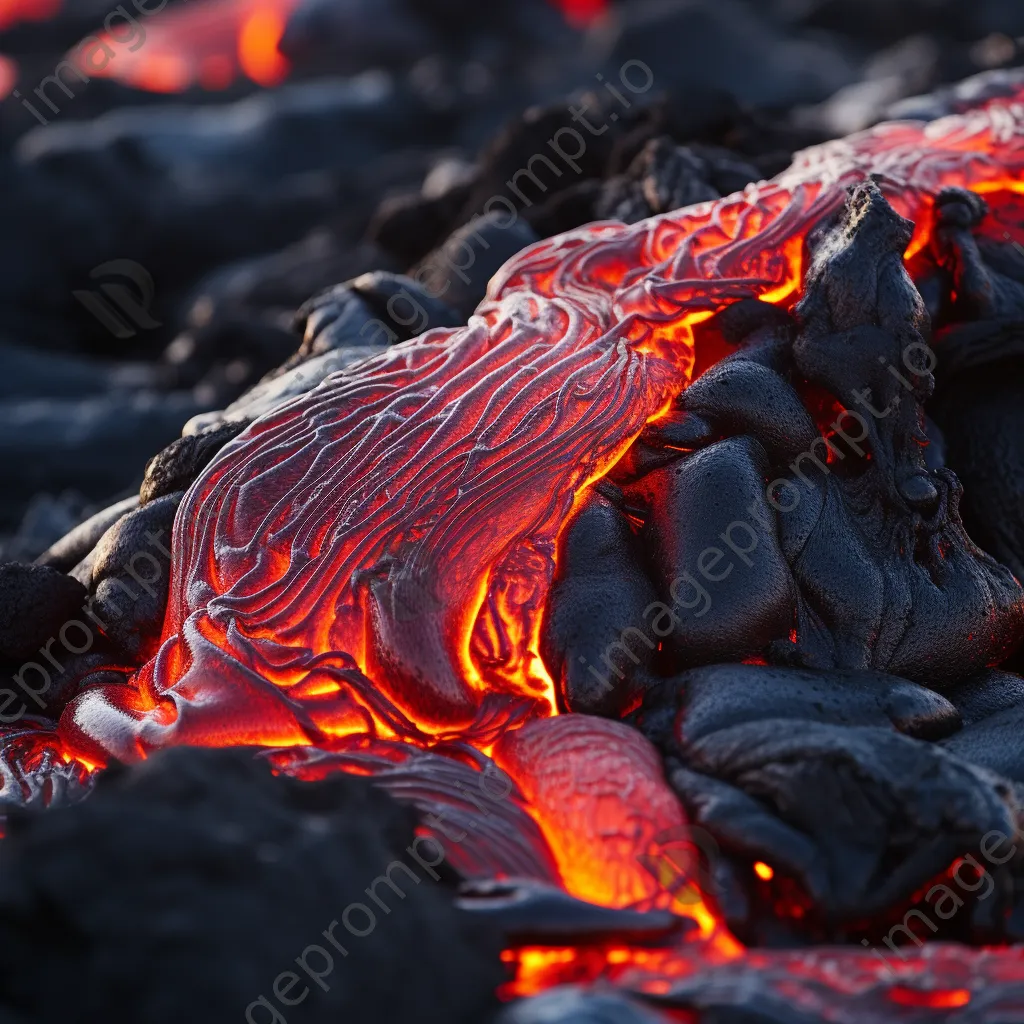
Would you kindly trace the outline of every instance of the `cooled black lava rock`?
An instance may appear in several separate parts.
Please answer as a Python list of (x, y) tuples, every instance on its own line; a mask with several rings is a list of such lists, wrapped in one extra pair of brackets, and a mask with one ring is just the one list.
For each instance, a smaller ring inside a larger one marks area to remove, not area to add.
[(948, 329), (937, 338), (937, 389), (932, 408), (946, 438), (948, 463), (964, 481), (963, 519), (980, 546), (1014, 570), (1019, 580), (1024, 576), (1024, 369), (1024, 309), (1020, 319), (982, 322)]
[[(826, 938), (834, 928), (886, 912), (962, 855), (977, 848), (983, 836), (995, 830), (1013, 836), (1019, 812), (1011, 783), (954, 757), (933, 744), (903, 736), (890, 728), (836, 725), (769, 718), (722, 729), (686, 746), (682, 760), (670, 761), (668, 779), (686, 805), (695, 824), (707, 829), (724, 851), (767, 863), (798, 881), (811, 898)], [(730, 922), (743, 931), (747, 922)]]
[[(907, 97), (891, 105), (885, 113), (885, 120), (912, 119), (930, 121), (953, 114), (960, 113), (986, 100), (1011, 96), (1019, 86), (1024, 73), (1020, 68), (1000, 68), (987, 71), (934, 90), (925, 95)], [(857, 21), (862, 17), (858, 10)], [(1003, 5), (1009, 10), (1009, 5)]]
[(1024, 574), (1024, 388), (1021, 371), (1024, 366), (1024, 254), (1008, 242), (1002, 243), (972, 234), (987, 216), (987, 207), (982, 197), (957, 189), (946, 189), (937, 198), (936, 256), (948, 271), (957, 300), (942, 311), (947, 325), (936, 338), (936, 395), (931, 409), (946, 434), (949, 462), (964, 482), (963, 516), (972, 536), (982, 547), (1010, 567), (1020, 579)]
[(284, 362), (222, 410), (195, 416), (186, 424), (183, 434), (191, 435), (226, 429), (230, 423), (237, 432), (272, 408), (317, 386), (326, 376), (379, 353), (414, 326), (422, 323), (424, 328), (453, 323), (457, 318), (454, 313), (422, 292), (411, 280), (392, 274), (374, 273), (335, 286), (311, 296), (293, 315), (293, 328), (302, 338), (301, 344)]
[(714, 199), (739, 190), (761, 177), (759, 170), (728, 151), (707, 146), (678, 146), (669, 137), (659, 137), (648, 142), (630, 165), (625, 174), (608, 180), (595, 207), (596, 219), (616, 219), (628, 223), (634, 223), (656, 214), (669, 212), (678, 208)]
[[(477, 170), (465, 205), (449, 232), (478, 216), (494, 212), (507, 213), (512, 207), (529, 219), (529, 211), (550, 200), (554, 195), (587, 179), (601, 179), (604, 175), (616, 143), (641, 119), (650, 96), (637, 97), (627, 109), (608, 96), (595, 90), (573, 98), (530, 108), (506, 124), (483, 149), (477, 160)], [(573, 110), (587, 119), (595, 130), (581, 135)], [(550, 143), (554, 141), (569, 158), (567, 162)]]
[(632, 224), (658, 213), (718, 198), (721, 194), (705, 180), (704, 167), (688, 149), (675, 146), (670, 139), (656, 139), (648, 143), (630, 166), (626, 174), (608, 181), (595, 209), (598, 219), (613, 219)]
[[(38, 1024), (217, 1022), (248, 1019), (252, 1024), (295, 1019), (315, 1024), (423, 1020), (478, 1024), (494, 1009), (493, 991), (503, 978), (498, 937), (455, 908), (443, 865), (433, 879), (408, 852), (414, 841), (414, 817), (365, 780), (340, 773), (310, 784), (277, 775), (249, 750), (169, 749), (130, 769), (111, 769), (101, 777), (91, 798), (72, 807), (12, 820), (0, 867), (0, 1013)], [(425, 863), (436, 859), (420, 846)], [(385, 883), (388, 869), (397, 891)]]
[[(63, 119), (22, 139), (11, 165), (0, 220), (18, 258), (0, 283), (0, 305), (24, 316), (25, 330), (14, 336), (45, 347), (77, 340), (89, 331), (89, 321), (71, 295), (93, 268), (112, 258), (129, 258), (144, 266), (157, 284), (157, 319), (169, 324), (165, 306), (194, 287), (202, 276), (217, 267), (294, 244), (312, 230), (344, 215), (365, 220), (386, 187), (412, 183), (421, 171), (417, 161), (396, 161), (395, 152), (436, 145), (445, 139), (446, 122), (409, 91), (381, 77), (357, 80), (329, 78), (266, 90), (232, 104), (116, 110), (94, 120)], [(154, 343), (161, 335), (139, 335), (140, 343)]]
[(0, 566), (0, 658), (21, 661), (31, 658), (48, 639), (55, 636), (69, 619), (76, 618), (87, 596), (86, 590), (78, 580), (48, 566), (10, 563)]
[(888, 120), (887, 111), (892, 102), (925, 89), (936, 79), (942, 57), (941, 47), (933, 37), (924, 33), (917, 33), (876, 54), (864, 64), (860, 74), (860, 80), (845, 87), (814, 108), (802, 110), (798, 116), (800, 123), (815, 125), (828, 137), (841, 137), (864, 129), (882, 120)]
[(280, 44), (282, 53), (305, 69), (349, 74), (368, 68), (406, 69), (428, 60), (487, 59), (495, 71), (516, 72), (515, 62), (522, 61), (524, 53), (571, 46), (573, 34), (555, 9), (541, 0), (525, 0), (514, 5), (483, 5), (467, 0), (349, 0), (340, 4), (324, 0), (302, 0), (291, 12)]
[(241, 423), (234, 422), (177, 439), (147, 463), (143, 483), (140, 490), (140, 504), (144, 506), (156, 499), (175, 492), (187, 490), (225, 444), (240, 433), (245, 426)]
[[(901, 261), (913, 226), (895, 214), (874, 182), (852, 188), (840, 222), (818, 233), (794, 332), (767, 319), (758, 328), (749, 303), (733, 329), (752, 328), (743, 348), (712, 367), (678, 397), (675, 410), (646, 431), (616, 477), (642, 521), (651, 577), (661, 603), (671, 609), (671, 629), (654, 604), (633, 626), (664, 641), (670, 672), (701, 664), (757, 658), (792, 667), (884, 671), (942, 689), (1010, 657), (1024, 632), (1024, 597), (1011, 571), (974, 545), (958, 515), (963, 487), (950, 469), (927, 460), (924, 407), (934, 385), (927, 312)], [(999, 305), (1024, 297), (1024, 286), (1007, 273), (989, 297)], [(808, 411), (821, 408), (822, 392), (841, 404), (842, 415)], [(973, 242), (969, 234), (952, 239), (965, 253)]]
[(0, 341), (0, 364), (5, 369), (0, 384), (0, 399), (6, 400), (31, 398), (78, 398), (115, 391), (156, 387), (160, 382), (160, 372), (145, 363), (127, 362), (103, 362), (70, 354), (40, 351)]
[[(627, 494), (648, 511), (644, 528), (644, 539), (651, 556), (657, 593), (667, 613), (654, 610), (636, 624), (666, 641), (679, 666), (754, 657), (790, 631), (797, 591), (779, 544), (779, 530), (772, 522), (764, 496), (764, 479), (771, 479), (769, 458), (761, 442), (747, 434), (722, 440), (685, 458), (647, 474)], [(701, 417), (691, 415), (687, 425), (701, 425)]]
[(964, 760), (990, 770), (1019, 783), (1024, 782), (1024, 677), (1010, 672), (991, 670), (957, 686), (947, 695), (960, 713), (964, 723), (963, 730), (943, 741), (944, 748)]
[(546, 238), (568, 231), (597, 219), (596, 205), (602, 194), (604, 187), (602, 182), (592, 179), (586, 179), (554, 194), (547, 202), (538, 205), (528, 212), (527, 220), (539, 238)]
[(200, 323), (190, 325), (169, 344), (163, 355), (163, 369), (175, 388), (191, 388), (208, 405), (230, 401), (291, 355), (295, 346), (295, 338), (287, 329), (251, 311), (245, 310), (211, 315)]
[[(819, 440), (816, 424), (795, 391), (781, 375), (757, 360), (760, 350), (747, 350), (721, 361), (696, 380), (685, 394), (686, 421), (682, 424), (663, 428), (665, 442), (699, 443), (716, 438), (717, 434), (749, 434), (756, 438), (775, 459), (782, 462), (795, 461), (801, 453), (810, 450)], [(696, 429), (702, 423), (707, 425), (699, 434)]]
[[(376, 344), (373, 335), (375, 314), (366, 299), (357, 293), (350, 282), (345, 282), (315, 294), (299, 307), (294, 316), (294, 327), (303, 340), (297, 351), (282, 367), (279, 372), (284, 372), (305, 361), (333, 350), (361, 345), (370, 346)], [(386, 339), (376, 339), (377, 344), (386, 343)]]
[[(843, 51), (809, 35), (781, 31), (760, 5), (724, 0), (643, 0), (618, 6), (604, 35), (607, 48), (606, 72), (618, 89), (621, 69), (626, 68), (626, 78), (641, 87), (646, 79), (643, 69), (626, 67), (629, 62), (643, 61), (654, 87), (682, 96), (692, 89), (715, 87), (732, 94), (745, 104), (769, 107), (814, 102), (826, 98), (853, 79), (852, 64)], [(681, 48), (685, 50), (685, 59), (680, 59)]]
[[(935, 229), (932, 246), (935, 257), (951, 276), (952, 286), (948, 308), (953, 322), (988, 320), (1008, 320), (1019, 322), (1024, 312), (1024, 256), (1006, 233), (1002, 242), (974, 233), (990, 213), (983, 196), (961, 188), (946, 188), (935, 199)], [(969, 357), (976, 355), (975, 362), (983, 362), (993, 354), (990, 344), (980, 353), (965, 354)]]
[[(434, 290), (424, 285), (418, 276), (415, 281), (410, 277), (382, 272), (375, 272), (361, 276), (348, 283), (352, 290), (364, 301), (378, 319), (375, 323), (383, 325), (381, 330), (391, 342), (407, 340), (433, 328), (459, 326), (466, 318), (450, 304), (443, 289)], [(381, 337), (372, 334), (366, 339), (371, 343), (381, 343)]]
[(835, 725), (890, 727), (918, 739), (939, 740), (959, 731), (962, 719), (956, 707), (943, 696), (916, 683), (880, 673), (833, 670), (822, 672), (740, 664), (721, 664), (694, 669), (666, 681), (647, 694), (637, 722), (651, 741), (679, 753), (713, 733), (738, 725), (768, 719), (826, 723)]
[(171, 565), (171, 535), (175, 514), (185, 492), (179, 491), (156, 498), (122, 518), (104, 534), (94, 549), (74, 570), (74, 575), (87, 587), (92, 621), (98, 622), (112, 649), (130, 664), (138, 665), (155, 652), (166, 607)]
[[(956, 692), (965, 707), (1007, 709), (961, 731), (961, 716), (951, 702), (920, 685), (878, 673), (812, 672), (733, 664), (694, 669), (649, 690), (632, 720), (666, 755), (666, 776), (687, 807), (689, 819), (715, 842), (713, 895), (730, 927), (747, 943), (850, 939), (850, 930), (899, 904), (960, 856), (976, 851), (989, 831), (1012, 836), (1021, 818), (1021, 790), (1009, 780), (1020, 779), (1019, 736), (1024, 717), (1012, 702), (1019, 680), (1007, 673), (991, 673)], [(778, 875), (796, 881), (808, 898), (809, 914), (798, 922), (779, 920), (769, 899), (754, 886), (750, 865), (755, 859), (770, 864)], [(961, 918), (959, 937), (987, 941), (1000, 936), (1013, 872), (1021, 873), (1022, 861), (1006, 859), (999, 868), (1001, 896)]]
[(1015, 782), (1024, 783), (1024, 704), (1003, 710), (967, 727), (957, 735), (943, 742), (943, 747), (951, 753), (964, 760), (987, 769)]
[[(965, 492), (962, 507), (965, 525), (979, 545), (1012, 569), (1019, 579), (1024, 577), (1024, 382), (1024, 320), (1016, 322), (981, 323), (943, 333), (937, 341), (938, 385), (933, 409), (946, 437), (949, 464), (964, 481)], [(971, 360), (957, 357), (970, 351)]]
[(561, 540), (557, 574), (547, 605), (542, 628), (541, 654), (567, 710), (616, 717), (635, 704), (643, 689), (658, 644), (638, 628), (644, 621), (644, 611), (657, 599), (652, 584), (640, 566), (639, 543), (624, 512), (605, 496), (596, 492), (582, 504)]
[(321, 64), (348, 75), (374, 67), (397, 67), (414, 63), (428, 54), (436, 43), (428, 25), (416, 17), (402, 0), (384, 0), (380, 3), (371, 3), (366, 0), (351, 0), (343, 4), (332, 4), (319, 0), (302, 0), (290, 14), (281, 42), (281, 52), (290, 60), (306, 66)]
[(7, 502), (22, 501), (41, 491), (73, 487), (95, 502), (106, 501), (137, 483), (146, 460), (177, 437), (184, 422), (212, 406), (189, 391), (162, 392), (143, 390), (109, 393), (77, 399), (33, 399), (26, 401), (0, 402), (0, 474), (7, 483), (0, 497), (0, 513)]
[(376, 211), (366, 233), (367, 240), (379, 246), (404, 267), (411, 267), (441, 243), (456, 222), (469, 197), (472, 184), (471, 179), (450, 185), (436, 195), (428, 195), (422, 190), (385, 198)]
[[(13, 521), (9, 521), (0, 528), (0, 562), (13, 562), (28, 563), (38, 561), (40, 554), (59, 541), (91, 515), (94, 509), (84, 496), (71, 489), (55, 495), (46, 492), (35, 495)], [(0, 509), (0, 523), (3, 523), (4, 510)], [(54, 565), (63, 571), (66, 567)]]
[(961, 683), (946, 692), (946, 696), (958, 711), (965, 727), (980, 722), (1009, 709), (1024, 705), (1024, 678), (1015, 673), (996, 670), (988, 670)]
[(430, 295), (436, 296), (458, 313), (462, 320), (468, 319), (484, 296), (491, 277), (514, 255), (540, 239), (527, 222), (512, 217), (508, 211), (487, 214), (475, 219), (452, 233), (439, 249), (427, 255), (413, 273)]
[(137, 508), (139, 500), (136, 494), (97, 512), (77, 525), (61, 538), (54, 543), (35, 560), (36, 564), (47, 565), (67, 574), (92, 551), (104, 533), (125, 515)]
[(302, 334), (302, 342), (297, 352), (275, 373), (267, 374), (267, 381), (327, 353), (364, 349), (369, 356), (384, 346), (408, 339), (433, 328), (458, 326), (463, 320), (457, 312), (411, 277), (381, 271), (366, 274), (328, 289), (312, 297), (297, 310), (294, 319), (295, 328)]
[(659, 910), (639, 911), (606, 907), (585, 902), (570, 895), (558, 885), (550, 885), (527, 880), (505, 881), (469, 882), (460, 887), (459, 908), (490, 922), (504, 937), (507, 945), (583, 945), (601, 942), (649, 943), (697, 929), (696, 922)]
[(187, 325), (196, 327), (241, 314), (262, 318), (275, 324), (286, 323), (289, 316), (312, 295), (371, 271), (399, 269), (378, 246), (367, 243), (353, 243), (336, 232), (326, 229), (318, 229), (300, 241), (267, 255), (260, 255), (219, 268), (203, 279), (195, 289), (187, 316)]

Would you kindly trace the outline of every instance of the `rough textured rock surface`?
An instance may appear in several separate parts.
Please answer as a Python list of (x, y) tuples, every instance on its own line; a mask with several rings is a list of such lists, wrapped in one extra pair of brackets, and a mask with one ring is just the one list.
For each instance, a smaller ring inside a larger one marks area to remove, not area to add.
[[(654, 605), (632, 626), (667, 642), (667, 663), (676, 669), (705, 663), (756, 658), (784, 666), (886, 671), (942, 689), (1007, 659), (1024, 636), (1024, 593), (1009, 569), (976, 546), (960, 520), (961, 484), (952, 471), (923, 456), (929, 444), (923, 407), (934, 387), (926, 307), (901, 262), (913, 227), (894, 212), (873, 182), (851, 188), (839, 225), (812, 240), (813, 255), (796, 315), (796, 334), (766, 318), (759, 328), (750, 308), (729, 318), (731, 331), (748, 335), (743, 347), (714, 366), (679, 396), (675, 409), (645, 432), (630, 463), (639, 478), (620, 481), (643, 522), (641, 535), (652, 556), (649, 570), (661, 603), (672, 609), (670, 621)], [(1024, 289), (1008, 272), (993, 290), (1004, 305)], [(1008, 497), (996, 506), (1012, 525)], [(1024, 279), (1024, 264), (1008, 266)], [(945, 192), (944, 210), (956, 207)]]
[(678, 146), (668, 137), (659, 137), (649, 141), (634, 159), (624, 174), (611, 178), (604, 186), (595, 206), (595, 219), (615, 219), (632, 224), (647, 217), (739, 191), (749, 183), (761, 179), (759, 170), (727, 150), (711, 147)]
[(966, 728), (963, 732), (942, 744), (946, 750), (970, 763), (987, 769), (1013, 781), (1024, 783), (1024, 752), (1021, 748), (1021, 736), (1024, 729), (1024, 708), (1018, 707), (1002, 711), (980, 722)]
[(78, 614), (87, 596), (85, 589), (79, 581), (49, 566), (10, 563), (0, 566), (0, 657), (20, 661), (34, 656), (48, 639), (57, 635), (63, 625)]
[(177, 439), (147, 463), (140, 493), (140, 504), (144, 506), (158, 498), (187, 490), (223, 446), (240, 432), (245, 425), (239, 423), (229, 423), (222, 426)]
[(120, 519), (103, 536), (92, 551), (74, 570), (74, 576), (88, 588), (90, 609), (114, 651), (131, 664), (137, 664), (155, 651), (166, 607), (171, 565), (170, 537), (176, 512), (185, 491), (178, 491), (158, 497)]
[(939, 227), (935, 241), (936, 256), (948, 274), (957, 301), (941, 311), (946, 325), (936, 336), (936, 393), (932, 408), (948, 438), (948, 459), (964, 483), (963, 518), (979, 545), (1024, 577), (1024, 390), (1020, 371), (1024, 365), (1024, 254), (996, 233), (975, 234), (990, 210), (982, 197), (957, 189), (947, 189), (936, 198)]
[(639, 545), (624, 513), (600, 493), (595, 493), (582, 504), (560, 540), (558, 571), (548, 602), (543, 625), (541, 653), (568, 711), (619, 717), (637, 702), (657, 645), (635, 626), (643, 621), (643, 612), (656, 598), (652, 583), (640, 568)]
[[(483, 215), (453, 232), (438, 249), (426, 255), (413, 273), (430, 295), (435, 296), (456, 311), (461, 322), (468, 319), (485, 296), (488, 283), (504, 264), (524, 248), (540, 240), (529, 224), (512, 217), (508, 211)], [(435, 326), (449, 326), (443, 322)]]
[(938, 740), (957, 732), (961, 726), (960, 713), (949, 700), (919, 684), (879, 673), (834, 670), (823, 672), (738, 664), (724, 664), (693, 669), (667, 681), (650, 694), (635, 718), (645, 734), (657, 744), (670, 735), (685, 747), (723, 729), (768, 718), (849, 726), (890, 727), (918, 739)]
[(1015, 673), (996, 670), (989, 670), (967, 680), (948, 691), (945, 696), (957, 708), (965, 727), (984, 720), (1005, 710), (1024, 705), (1024, 678)]
[(133, 495), (94, 514), (76, 526), (53, 544), (36, 559), (36, 564), (47, 565), (66, 573), (87, 557), (104, 534), (124, 516), (138, 507), (139, 499), (137, 495)]
[[(913, 735), (937, 738), (957, 730), (960, 716), (944, 698), (906, 681), (867, 674), (791, 672), (753, 666), (719, 666), (692, 671), (648, 695), (638, 723), (669, 757), (667, 775), (697, 825), (707, 830), (729, 855), (763, 861), (794, 878), (809, 893), (826, 932), (893, 907), (976, 845), (992, 829), (1012, 836), (1019, 811), (1010, 782)], [(969, 730), (944, 741), (953, 753)], [(731, 921), (742, 933), (748, 921)]]
[[(429, 877), (406, 852), (414, 840), (414, 817), (366, 781), (339, 773), (314, 784), (271, 775), (268, 764), (247, 751), (178, 749), (127, 770), (109, 770), (86, 802), (42, 815), (12, 819), (0, 871), (0, 936), (7, 952), (0, 967), (0, 1008), (7, 1019), (51, 1024), (72, 1021), (220, 1022), (231, 1019), (269, 1020), (274, 1005), (286, 1020), (295, 1012), (275, 996), (275, 981), (289, 999), (305, 995), (302, 1020), (326, 1024), (340, 1019), (377, 1024), (386, 1005), (391, 1020), (416, 1018), (429, 1006), (432, 1019), (478, 1024), (494, 1007), (492, 992), (502, 977), (497, 936), (455, 906), (451, 879)], [(367, 917), (351, 913), (352, 934), (340, 922), (349, 905), (370, 902), (365, 891), (397, 860), (409, 870), (392, 872), (405, 898), (378, 882), (375, 926), (366, 932)], [(327, 929), (349, 952), (345, 957), (321, 935)], [(402, 964), (402, 985), (395, 985), (395, 964)]]

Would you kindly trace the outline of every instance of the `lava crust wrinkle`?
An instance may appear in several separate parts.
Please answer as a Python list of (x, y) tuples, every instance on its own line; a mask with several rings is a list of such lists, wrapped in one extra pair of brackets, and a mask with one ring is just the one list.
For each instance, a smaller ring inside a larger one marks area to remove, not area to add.
[(423, 743), (457, 735), (485, 747), (512, 723), (554, 710), (553, 682), (538, 654), (541, 617), (556, 567), (558, 536), (579, 501), (689, 382), (694, 362), (694, 329), (725, 305), (750, 297), (789, 307), (799, 298), (807, 237), (841, 210), (849, 187), (872, 176), (895, 212), (917, 224), (906, 257), (915, 274), (935, 269), (930, 253), (934, 197), (950, 185), (984, 193), (994, 206), (1002, 193), (1019, 192), (1024, 162), (1024, 108), (1016, 96), (929, 124), (897, 121), (805, 152), (779, 177), (734, 195), (632, 224), (600, 223), (533, 245), (494, 277), (487, 298), (465, 328), (433, 331), (371, 359), (259, 418), (220, 452), (185, 496), (175, 522), (170, 593), (159, 653), (123, 685), (88, 688), (65, 709), (59, 729), (65, 748), (95, 763), (113, 756), (133, 759), (165, 744), (325, 744), (347, 735), (371, 733)]

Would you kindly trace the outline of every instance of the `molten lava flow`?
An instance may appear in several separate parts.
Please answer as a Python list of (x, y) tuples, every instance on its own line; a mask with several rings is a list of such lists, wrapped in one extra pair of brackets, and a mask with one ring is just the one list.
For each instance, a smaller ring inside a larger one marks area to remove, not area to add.
[[(767, 1019), (786, 1019), (797, 1006), (806, 1018), (844, 1024), (944, 1021), (958, 1019), (941, 1012), (978, 1004), (971, 1021), (1019, 1020), (1022, 994), (1022, 965), (1018, 952), (968, 949), (952, 944), (929, 943), (920, 949), (903, 950), (889, 963), (877, 952), (822, 947), (792, 951), (769, 950), (749, 953), (742, 958), (719, 959), (703, 948), (700, 955), (682, 959), (677, 951), (609, 945), (588, 947), (531, 947), (506, 951), (503, 958), (515, 969), (515, 977), (503, 994), (506, 998), (535, 994), (558, 984), (608, 982), (651, 997), (667, 1008), (694, 1006), (688, 996), (699, 991), (698, 1005), (706, 1005), (708, 993), (718, 993), (726, 1007), (734, 1002), (764, 1010)], [(682, 1020), (707, 1020), (700, 1015)]]
[(573, 25), (583, 27), (595, 21), (608, 11), (608, 0), (555, 0), (556, 4), (563, 12), (568, 22)]
[(23, 21), (45, 21), (57, 14), (62, 5), (62, 0), (0, 0), (0, 30), (6, 29), (13, 25)]
[(6, 57), (0, 55), (0, 99), (3, 99), (11, 93), (17, 82), (18, 70), (18, 66), (16, 62)]
[[(487, 298), (466, 328), (432, 331), (337, 375), (256, 421), (218, 455), (184, 498), (176, 518), (167, 613), (158, 654), (124, 685), (98, 685), (78, 695), (61, 716), (59, 735), (79, 774), (114, 757), (131, 761), (167, 744), (251, 744), (295, 750), (291, 771), (313, 770), (301, 747), (335, 758), (355, 748), (436, 748), (430, 757), (466, 758), (467, 743), (505, 767), (539, 831), (533, 863), (556, 867), (568, 891), (613, 906), (670, 906), (696, 919), (701, 937), (656, 950), (615, 946), (513, 951), (519, 993), (558, 981), (607, 977), (640, 991), (682, 999), (696, 965), (719, 972), (726, 989), (758, 977), (768, 996), (812, 1004), (844, 994), (841, 1020), (863, 1020), (879, 1006), (940, 1008), (964, 1005), (987, 978), (1021, 977), (1020, 958), (971, 953), (969, 978), (934, 949), (914, 953), (895, 988), (881, 957), (867, 953), (744, 954), (724, 932), (664, 838), (688, 831), (651, 747), (623, 725), (551, 717), (555, 710), (552, 682), (538, 654), (538, 630), (555, 568), (558, 537), (578, 501), (710, 358), (695, 353), (694, 328), (713, 344), (711, 316), (730, 302), (754, 296), (789, 308), (800, 295), (807, 234), (842, 205), (846, 186), (874, 174), (892, 205), (918, 225), (906, 257), (914, 274), (929, 271), (933, 198), (953, 184), (985, 193), (994, 212), (984, 230), (1024, 242), (1017, 212), (1024, 189), (1024, 105), (1016, 98), (930, 124), (893, 123), (807, 151), (781, 176), (728, 197), (634, 224), (600, 223), (533, 245), (493, 278)], [(53, 737), (17, 735), (18, 751), (53, 751)], [(752, 868), (766, 885), (771, 865)]]
[(532, 807), (552, 851), (567, 891), (582, 899), (613, 907), (667, 906), (671, 898), (653, 874), (645, 869), (637, 854), (651, 846), (659, 834), (686, 824), (679, 802), (664, 783), (660, 760), (654, 748), (634, 729), (617, 722), (571, 715), (548, 721), (531, 722), (503, 737), (494, 749), (495, 762), (515, 780)]
[(289, 65), (278, 51), (278, 44), (284, 33), (286, 19), (278, 8), (269, 4), (257, 7), (249, 14), (241, 27), (238, 38), (238, 61), (243, 72), (254, 82), (269, 87), (280, 83), (288, 75)]
[[(100, 762), (112, 754), (133, 759), (164, 743), (324, 744), (340, 736), (365, 733), (424, 744), (448, 737), (466, 738), (484, 749), (521, 717), (553, 712), (552, 683), (537, 653), (537, 632), (555, 564), (556, 540), (580, 493), (612, 466), (644, 427), (688, 381), (694, 364), (693, 329), (727, 303), (753, 295), (788, 307), (798, 297), (806, 233), (840, 206), (846, 186), (873, 173), (898, 211), (919, 223), (911, 251), (919, 268), (927, 260), (931, 197), (948, 184), (984, 190), (997, 212), (1021, 190), (1023, 107), (1016, 99), (930, 124), (892, 123), (804, 152), (779, 178), (726, 198), (629, 226), (599, 223), (532, 246), (495, 275), (486, 301), (466, 328), (430, 332), (335, 377), (259, 420), (223, 451), (182, 502), (174, 533), (175, 562), (160, 653), (126, 687), (102, 687), (79, 696), (63, 716), (62, 733), (71, 749)], [(999, 230), (1020, 231), (1011, 217)]]
[[(44, 21), (56, 15), (60, 8), (62, 0), (0, 0), (0, 32), (24, 21)], [(0, 53), (0, 100), (6, 98), (17, 84), (18, 68), (17, 62)]]
[(101, 34), (101, 41), (108, 49), (108, 58), (101, 66), (94, 62), (85, 68), (91, 76), (114, 78), (128, 85), (148, 91), (170, 93), (183, 91), (193, 85), (212, 90), (228, 88), (241, 74), (264, 87), (279, 84), (289, 73), (289, 64), (277, 50), (288, 17), (299, 0), (206, 0), (163, 12), (145, 21), (146, 42), (133, 50), (112, 34)]
[[(146, 44), (133, 50), (109, 33), (99, 35), (108, 59), (93, 58), (81, 68), (92, 77), (109, 77), (141, 90), (164, 93), (180, 92), (197, 85), (210, 91), (228, 88), (241, 74), (259, 85), (270, 87), (281, 83), (290, 73), (290, 64), (277, 49), (289, 19), (300, 0), (193, 0), (189, 5), (158, 13), (146, 21)], [(61, 0), (0, 0), (0, 29), (17, 20), (50, 18), (59, 8)], [(608, 8), (607, 0), (554, 0), (570, 24), (581, 27), (599, 18)]]

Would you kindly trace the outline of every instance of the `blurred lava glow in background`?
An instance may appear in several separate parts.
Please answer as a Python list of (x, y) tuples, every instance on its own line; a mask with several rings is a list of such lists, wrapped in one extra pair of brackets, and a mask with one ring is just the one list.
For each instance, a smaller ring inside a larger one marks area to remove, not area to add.
[[(241, 74), (259, 86), (272, 87), (284, 81), (290, 70), (288, 61), (277, 51), (289, 16), (300, 0), (194, 0), (187, 6), (183, 5), (161, 12), (147, 20), (145, 42), (133, 51), (108, 34), (99, 35), (114, 54), (103, 68), (82, 68), (91, 77), (114, 78), (129, 86), (151, 92), (176, 93), (195, 85), (207, 90), (227, 89)], [(0, 0), (0, 32), (23, 21), (45, 21), (58, 13), (62, 0)], [(568, 22), (581, 27), (605, 12), (608, 0), (552, 0), (562, 9)], [(13, 60), (0, 54), (0, 100), (16, 86), (18, 68)], [(136, 8), (128, 12), (136, 17)]]

